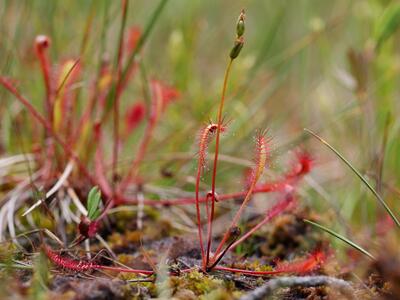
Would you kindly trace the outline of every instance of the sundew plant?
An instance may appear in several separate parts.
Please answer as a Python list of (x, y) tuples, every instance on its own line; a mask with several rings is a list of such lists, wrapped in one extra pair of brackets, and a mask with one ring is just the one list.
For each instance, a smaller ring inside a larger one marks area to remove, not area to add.
[(60, 298), (73, 299), (99, 298), (262, 299), (273, 295), (279, 299), (317, 299), (324, 298), (397, 299), (400, 261), (396, 250), (400, 225), (398, 210), (399, 132), (398, 119), (398, 28), (400, 24), (400, 5), (394, 1), (281, 2), (265, 1), (253, 3), (198, 1), (189, 2), (161, 0), (153, 2), (123, 0), (114, 2), (105, 0), (66, 3), (49, 1), (5, 2), (0, 4), (1, 25), (0, 53), (3, 59), (0, 65), (1, 132), (0, 141), (0, 224), (2, 297)]

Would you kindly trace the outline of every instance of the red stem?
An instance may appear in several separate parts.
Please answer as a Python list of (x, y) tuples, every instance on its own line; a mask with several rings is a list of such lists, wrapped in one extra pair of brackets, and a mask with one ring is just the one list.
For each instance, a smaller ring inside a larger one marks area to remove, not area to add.
[[(218, 124), (211, 124), (204, 128), (200, 134), (199, 147), (198, 163), (197, 168), (197, 172), (195, 188), (196, 211), (198, 232), (202, 261), (202, 265), (204, 272), (206, 269), (206, 263), (205, 252), (203, 242), (203, 233), (201, 219), (201, 212), (199, 202), (199, 193), (200, 179), (205, 165), (207, 145), (210, 138), (217, 129)], [(207, 221), (209, 218), (209, 210), (208, 199), (206, 202), (206, 211)], [(209, 192), (206, 197), (209, 198)]]
[[(199, 239), (200, 248), (201, 250), (202, 264), (204, 271), (206, 267), (205, 251), (204, 249), (203, 240), (202, 227), (200, 210), (199, 199), (199, 187), (202, 168), (201, 165), (201, 161), (199, 158), (198, 167), (196, 180), (195, 197), (196, 209), (197, 223)], [(208, 206), (206, 201), (207, 209), (207, 217), (208, 215)]]
[(274, 275), (284, 273), (296, 273), (301, 274), (313, 271), (319, 268), (323, 264), (326, 259), (326, 254), (320, 251), (316, 251), (309, 256), (310, 257), (305, 258), (295, 261), (278, 264), (274, 270), (268, 271), (259, 271), (239, 269), (220, 266), (216, 266), (212, 269), (218, 270), (240, 273), (248, 275), (257, 276)]
[[(293, 195), (291, 194), (287, 194), (283, 200), (284, 201), (280, 201), (276, 204), (270, 209), (267, 212), (264, 219), (251, 229), (239, 239), (233, 243), (228, 248), (225, 252), (225, 253), (230, 250), (235, 248), (236, 247), (253, 234), (259, 229), (274, 218), (275, 217), (280, 214), (290, 206), (294, 201)], [(214, 260), (220, 259), (220, 257), (218, 257)]]
[(230, 225), (227, 229), (215, 252), (211, 261), (214, 262), (216, 261), (216, 258), (222, 249), (222, 248), (230, 236), (230, 229), (237, 225), (237, 223), (238, 223), (242, 213), (247, 204), (250, 200), (253, 193), (256, 182), (254, 179), (239, 209), (235, 215)]
[[(264, 133), (260, 133), (257, 139), (257, 152), (256, 159), (257, 163), (252, 173), (252, 181), (249, 188), (247, 193), (240, 207), (234, 217), (230, 225), (227, 229), (214, 254), (212, 260), (212, 265), (215, 266), (217, 261), (217, 256), (219, 255), (223, 247), (229, 238), (231, 233), (231, 229), (235, 227), (238, 223), (245, 208), (251, 199), (252, 194), (255, 187), (259, 178), (262, 174), (267, 160), (267, 144)], [(222, 253), (218, 260), (220, 260), (223, 254)]]
[[(221, 259), (221, 255), (220, 254), (223, 247), (230, 236), (230, 229), (237, 225), (244, 210), (244, 209), (251, 198), (251, 196), (256, 185), (259, 175), (255, 175), (249, 188), (248, 192), (245, 197), (239, 209), (235, 215), (232, 221), (230, 227), (226, 231), (215, 252), (211, 260), (212, 264), (210, 265), (215, 266), (217, 261)], [(310, 171), (310, 167), (309, 160), (303, 155), (299, 157), (300, 159), (300, 166), (301, 168), (295, 171), (290, 171), (285, 177), (282, 188), (290, 187), (290, 191), (285, 191), (286, 193), (291, 192), (292, 188), (289, 184), (290, 182), (294, 184), (305, 174)], [(233, 244), (238, 246), (238, 242), (240, 242), (243, 240), (240, 240)], [(264, 167), (262, 163), (261, 165), (262, 169)], [(232, 247), (234, 245), (230, 245), (228, 248)], [(258, 227), (250, 233), (254, 232)], [(260, 166), (256, 167), (260, 169)], [(247, 234), (246, 238), (249, 236)]]
[(219, 144), (222, 122), (222, 114), (225, 98), (227, 83), (230, 71), (232, 65), (233, 59), (230, 59), (227, 67), (225, 72), (223, 85), (221, 99), (219, 108), (218, 113), (218, 120), (217, 124), (218, 124), (216, 137), (215, 148), (215, 153), (214, 157), (212, 178), (211, 199), (211, 208), (210, 215), (208, 219), (208, 227), (207, 248), (206, 261), (206, 265), (208, 265), (210, 256), (210, 252), (212, 240), (212, 225), (214, 217), (215, 205), (215, 198), (216, 178), (217, 168), (219, 149)]
[[(43, 35), (36, 36), (35, 45), (36, 54), (39, 60), (44, 82), (46, 91), (45, 104), (45, 113), (50, 123), (53, 127), (53, 114), (52, 85), (50, 73), (51, 73), (51, 64), (48, 55), (47, 51), (50, 45), (50, 41), (48, 37)], [(52, 162), (51, 158), (55, 155), (55, 149), (54, 145), (50, 139), (49, 143), (46, 147), (45, 161), (46, 177), (51, 177), (52, 166)], [(46, 130), (45, 132), (45, 138), (47, 138)]]

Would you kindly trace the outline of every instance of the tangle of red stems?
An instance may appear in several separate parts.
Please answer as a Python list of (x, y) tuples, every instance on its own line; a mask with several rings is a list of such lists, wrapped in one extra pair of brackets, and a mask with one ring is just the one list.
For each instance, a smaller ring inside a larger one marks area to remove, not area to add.
[[(252, 179), (249, 187), (243, 200), (230, 225), (225, 232), (222, 239), (218, 245), (212, 258), (211, 259), (211, 266), (214, 267), (219, 260), (220, 260), (227, 250), (221, 253), (222, 249), (227, 242), (230, 237), (231, 232), (233, 228), (237, 226), (243, 212), (245, 208), (248, 204), (251, 199), (254, 189), (259, 179), (263, 173), (264, 169), (269, 158), (269, 140), (266, 136), (266, 132), (258, 132), (256, 136), (256, 140), (255, 163), (252, 174)], [(212, 238), (210, 234), (211, 230), (208, 230), (208, 243)], [(208, 262), (210, 261), (209, 254), (208, 250), (206, 260)], [(211, 218), (209, 216), (209, 227), (212, 227), (212, 222), (210, 223)], [(209, 266), (205, 264), (205, 268), (209, 268)], [(227, 247), (229, 248), (229, 244)]]
[[(278, 263), (274, 269), (269, 271), (257, 271), (220, 266), (217, 266), (213, 269), (244, 274), (252, 276), (261, 276), (274, 275), (284, 273), (291, 273), (302, 274), (311, 272), (316, 270), (326, 261), (326, 254), (320, 250), (316, 250), (307, 257), (290, 262)], [(56, 252), (44, 243), (42, 246), (44, 252), (50, 261), (55, 265), (63, 269), (78, 272), (89, 272), (97, 270), (106, 270), (124, 273), (133, 273), (145, 275), (152, 275), (156, 273), (151, 270), (144, 270), (101, 265), (92, 261), (72, 259), (73, 258), (66, 257)], [(178, 273), (186, 273), (196, 269), (197, 268), (187, 268), (179, 271)], [(177, 272), (172, 272), (171, 270), (170, 275), (177, 275)]]

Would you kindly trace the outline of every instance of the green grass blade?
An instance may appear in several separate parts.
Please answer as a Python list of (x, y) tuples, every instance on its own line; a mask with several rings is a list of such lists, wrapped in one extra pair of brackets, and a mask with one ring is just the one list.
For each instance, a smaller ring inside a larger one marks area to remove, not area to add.
[(376, 49), (379, 51), (382, 46), (385, 42), (387, 40), (392, 36), (393, 36), (400, 26), (400, 3), (392, 3), (392, 5), (389, 5), (385, 10), (382, 16), (378, 20), (375, 29), (375, 33)]
[(149, 36), (161, 14), (168, 0), (160, 0), (159, 4), (158, 5), (154, 11), (153, 14), (150, 19), (146, 25), (142, 35), (140, 37), (134, 50), (129, 57), (126, 65), (122, 74), (122, 81), (124, 81), (131, 66), (134, 62), (135, 58), (137, 54), (142, 48), (147, 40)]
[(25, 269), (32, 270), (33, 268), (33, 266), (26, 265), (18, 263), (12, 264), (0, 263), (0, 269), (14, 268), (17, 269)]
[(322, 230), (337, 238), (341, 240), (350, 246), (362, 253), (370, 258), (370, 259), (375, 260), (375, 257), (366, 250), (361, 247), (345, 237), (334, 231), (319, 224), (306, 219), (304, 219), (304, 223), (305, 222)]
[[(124, 82), (132, 65), (134, 62), (137, 55), (143, 47), (153, 29), (163, 10), (168, 0), (160, 0), (159, 4), (154, 11), (150, 19), (146, 25), (143, 32), (138, 41), (136, 46), (128, 58), (126, 65), (123, 70), (121, 76), (121, 82)], [(116, 91), (116, 86), (117, 85), (113, 84), (112, 88), (111, 88), (107, 98), (106, 115), (112, 106), (114, 99)], [(103, 118), (107, 117), (105, 115)]]
[(374, 195), (384, 208), (399, 228), (400, 228), (400, 222), (396, 217), (392, 211), (384, 200), (377, 192), (372, 186), (352, 164), (345, 158), (334, 148), (327, 142), (311, 130), (305, 128), (304, 130), (313, 136), (325, 145), (331, 150), (350, 168), (360, 179)]

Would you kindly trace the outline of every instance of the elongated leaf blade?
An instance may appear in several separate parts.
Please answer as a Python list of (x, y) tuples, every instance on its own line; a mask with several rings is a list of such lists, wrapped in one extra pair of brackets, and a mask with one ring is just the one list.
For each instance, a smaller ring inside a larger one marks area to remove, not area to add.
[(341, 240), (358, 251), (362, 253), (367, 256), (373, 260), (375, 260), (375, 257), (366, 250), (360, 246), (353, 242), (347, 238), (336, 232), (324, 226), (309, 220), (305, 219), (304, 218), (304, 222), (305, 222), (324, 231), (337, 238)]
[(367, 187), (373, 194), (380, 203), (384, 208), (398, 227), (400, 228), (400, 222), (393, 212), (384, 200), (372, 186), (368, 181), (349, 161), (332, 146), (327, 142), (315, 133), (312, 131), (308, 129), (303, 129), (307, 132), (313, 136), (326, 146), (332, 151), (351, 169)]

